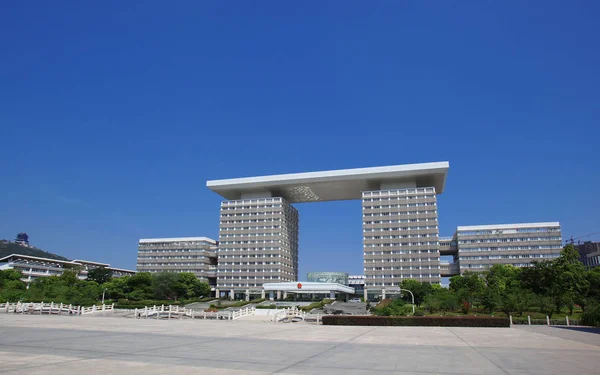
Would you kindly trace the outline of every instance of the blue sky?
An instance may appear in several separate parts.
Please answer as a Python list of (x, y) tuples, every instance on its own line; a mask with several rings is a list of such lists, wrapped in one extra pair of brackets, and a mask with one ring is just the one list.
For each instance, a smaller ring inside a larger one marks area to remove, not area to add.
[[(560, 220), (565, 238), (600, 232), (599, 166), (600, 96), (599, 2), (589, 1), (499, 2), (343, 1), (307, 2), (158, 2), (111, 1), (99, 2), (7, 2), (0, 13), (0, 138), (2, 142), (0, 197), (0, 238), (13, 239), (17, 232), (26, 231), (36, 246), (68, 257), (107, 262), (118, 267), (135, 268), (138, 238), (177, 236), (218, 236), (218, 212), (221, 198), (205, 187), (205, 180), (248, 176), (447, 160), (451, 163), (445, 192), (438, 197), (441, 235), (451, 235), (458, 225)], [(362, 274), (362, 242), (360, 202), (350, 201), (300, 205), (300, 276), (309, 271), (345, 271)], [(600, 234), (585, 239), (600, 240)]]

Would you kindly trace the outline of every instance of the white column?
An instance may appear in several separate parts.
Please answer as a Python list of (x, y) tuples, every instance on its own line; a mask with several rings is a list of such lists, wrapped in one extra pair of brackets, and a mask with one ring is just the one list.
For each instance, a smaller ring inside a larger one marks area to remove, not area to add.
[(245, 292), (245, 299), (246, 301), (250, 301), (250, 291), (248, 288)]
[(386, 289), (382, 288), (381, 293), (382, 299), (385, 299), (386, 297), (385, 290)]
[(281, 291), (278, 290), (277, 293), (277, 300), (280, 300), (281, 298)]
[(364, 292), (364, 299), (366, 303), (368, 300), (368, 291), (365, 287), (363, 294)]
[(261, 299), (265, 299), (266, 298), (266, 294), (264, 288), (261, 292)]
[(235, 298), (235, 292), (232, 288), (230, 291), (230, 300), (234, 300)]

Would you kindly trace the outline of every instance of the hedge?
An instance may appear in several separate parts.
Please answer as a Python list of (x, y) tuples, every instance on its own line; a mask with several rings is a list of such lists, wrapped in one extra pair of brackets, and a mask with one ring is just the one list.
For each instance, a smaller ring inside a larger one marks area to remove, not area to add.
[(323, 316), (322, 321), (323, 325), (345, 325), (368, 326), (433, 326), (456, 327), (510, 327), (510, 322), (509, 318), (469, 316), (414, 316), (410, 317), (390, 316)]

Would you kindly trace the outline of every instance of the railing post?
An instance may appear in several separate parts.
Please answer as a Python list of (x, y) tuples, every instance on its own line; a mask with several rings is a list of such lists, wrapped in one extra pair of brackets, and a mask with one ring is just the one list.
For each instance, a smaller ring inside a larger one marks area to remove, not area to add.
[(531, 325), (531, 318), (528, 314), (528, 325)]
[(138, 314), (138, 310), (139, 309), (135, 308), (134, 313), (134, 319), (137, 319)]
[(54, 303), (52, 301), (50, 305), (49, 315), (51, 315), (54, 307)]
[(550, 326), (550, 320), (549, 316), (546, 316), (547, 320), (547, 325)]
[(566, 318), (566, 325), (569, 326), (570, 325), (569, 321), (569, 317), (567, 315)]
[(513, 324), (513, 322), (512, 315), (509, 315), (510, 325), (511, 327)]

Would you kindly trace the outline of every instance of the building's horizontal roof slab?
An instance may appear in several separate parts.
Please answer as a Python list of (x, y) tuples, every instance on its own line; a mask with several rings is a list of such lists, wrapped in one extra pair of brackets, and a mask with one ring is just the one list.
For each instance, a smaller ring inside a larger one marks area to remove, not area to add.
[(175, 238), (157, 238), (139, 239), (139, 244), (150, 243), (157, 243), (178, 242), (200, 242), (202, 241), (211, 243), (216, 245), (216, 241), (210, 238), (204, 237), (179, 237)]
[(488, 230), (497, 230), (518, 229), (539, 228), (560, 227), (560, 222), (537, 222), (535, 223), (523, 223), (507, 224), (485, 225), (463, 226), (458, 226), (456, 230), (460, 232), (463, 231)]
[(382, 184), (392, 185), (414, 182), (417, 187), (434, 187), (439, 195), (443, 191), (449, 166), (449, 162), (411, 164), (377, 167), (338, 170), (251, 177), (207, 181), (207, 187), (229, 200), (238, 200), (244, 195), (257, 193), (253, 196), (260, 196), (260, 192), (270, 192), (272, 196), (281, 197), (291, 203), (325, 201), (361, 199), (363, 191), (381, 190)]

